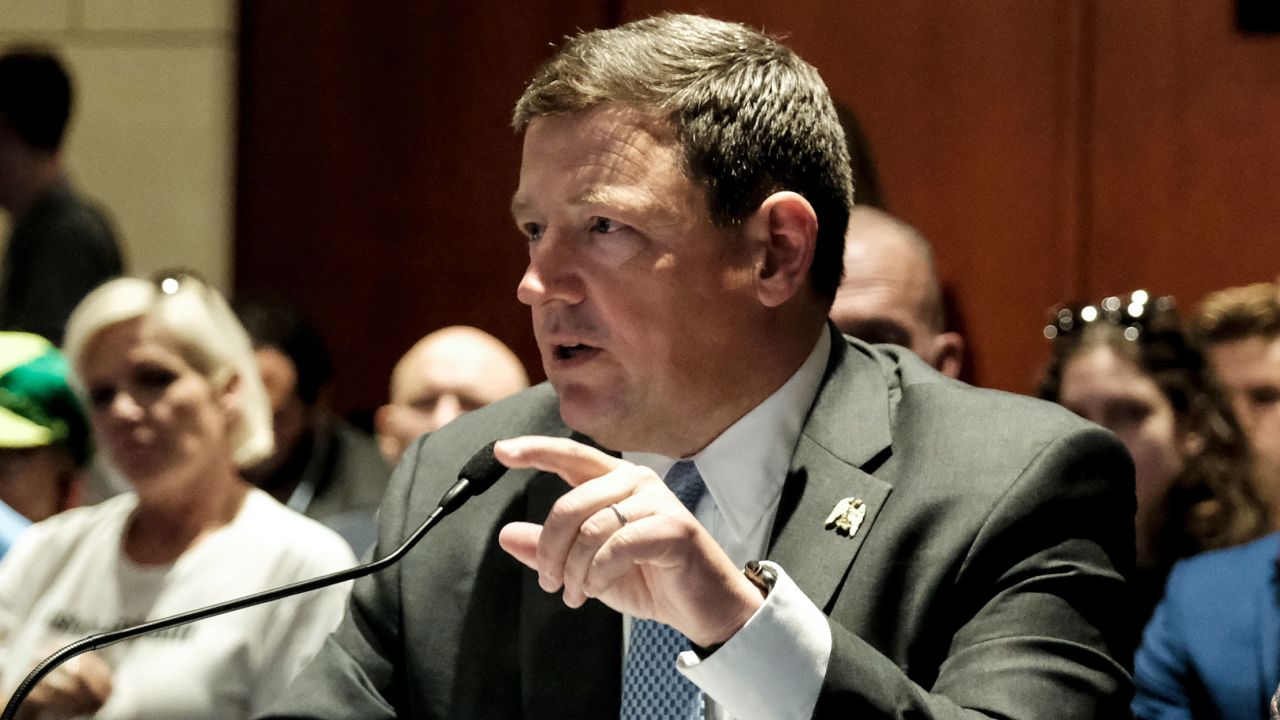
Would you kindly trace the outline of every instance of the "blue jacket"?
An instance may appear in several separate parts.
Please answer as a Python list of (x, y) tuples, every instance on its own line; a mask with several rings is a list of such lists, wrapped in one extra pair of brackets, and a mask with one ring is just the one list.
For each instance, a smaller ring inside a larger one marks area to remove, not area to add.
[(1164, 597), (1146, 628), (1135, 662), (1136, 694), (1132, 710), (1140, 720), (1268, 718), (1268, 702), (1280, 684), (1280, 604), (1277, 593), (1277, 559), (1280, 555), (1280, 532), (1242, 546), (1206, 553), (1177, 563), (1169, 576)]
[(4, 556), (18, 535), (23, 530), (31, 524), (29, 520), (0, 500), (0, 557)]

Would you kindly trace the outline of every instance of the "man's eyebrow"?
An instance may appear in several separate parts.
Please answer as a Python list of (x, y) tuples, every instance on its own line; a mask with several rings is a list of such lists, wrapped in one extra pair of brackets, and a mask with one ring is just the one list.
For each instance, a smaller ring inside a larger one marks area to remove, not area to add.
[[(644, 208), (649, 205), (639, 193), (620, 191), (616, 188), (605, 186), (594, 186), (585, 189), (569, 201), (571, 206), (609, 205), (632, 209)], [(533, 211), (533, 203), (522, 195), (516, 193), (511, 200), (511, 214), (515, 216)]]
[(571, 200), (573, 205), (622, 205), (630, 207), (638, 205), (633, 193), (619, 192), (613, 188), (598, 186), (594, 186), (586, 189)]
[[(673, 209), (661, 203), (654, 202), (652, 197), (642, 192), (629, 191), (623, 188), (605, 185), (590, 186), (569, 200), (569, 205), (577, 207), (590, 206), (600, 206), (617, 208), (627, 212), (645, 211), (651, 213), (654, 218), (660, 221), (673, 219), (675, 215)], [(514, 218), (535, 212), (535, 203), (525, 196), (516, 193), (511, 200), (511, 212)]]
[(610, 186), (597, 186), (586, 189), (572, 200), (572, 204), (579, 206), (595, 206), (617, 209), (629, 214), (645, 213), (651, 222), (665, 223), (674, 221), (677, 214), (672, 206), (659, 202), (649, 193), (624, 187)]

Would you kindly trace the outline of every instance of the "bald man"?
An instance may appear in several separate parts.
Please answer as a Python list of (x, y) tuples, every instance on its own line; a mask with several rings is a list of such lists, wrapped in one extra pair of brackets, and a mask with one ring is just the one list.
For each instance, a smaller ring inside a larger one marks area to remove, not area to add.
[(911, 226), (878, 209), (859, 205), (851, 213), (845, 239), (844, 276), (829, 316), (842, 332), (872, 343), (890, 343), (907, 347), (943, 374), (953, 378), (959, 377), (963, 364), (964, 340), (958, 333), (945, 331), (942, 294), (934, 266), (932, 250), (927, 240)]
[(390, 402), (379, 408), (375, 415), (379, 449), (389, 463), (395, 464), (411, 442), (423, 433), (434, 431), (464, 413), (516, 393), (528, 387), (528, 379), (525, 369), (514, 353), (498, 339), (476, 328), (463, 326), (451, 326), (432, 333), (421, 339), (402, 357), (393, 370), (390, 387)]

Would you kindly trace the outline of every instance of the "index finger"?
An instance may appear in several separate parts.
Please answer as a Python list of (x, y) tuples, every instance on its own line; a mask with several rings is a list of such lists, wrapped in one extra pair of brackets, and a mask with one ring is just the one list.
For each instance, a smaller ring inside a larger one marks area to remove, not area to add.
[(494, 455), (501, 463), (509, 468), (533, 468), (557, 474), (572, 486), (577, 486), (589, 480), (608, 473), (620, 465), (622, 461), (595, 448), (568, 438), (540, 436), (523, 436), (497, 442), (494, 447)]

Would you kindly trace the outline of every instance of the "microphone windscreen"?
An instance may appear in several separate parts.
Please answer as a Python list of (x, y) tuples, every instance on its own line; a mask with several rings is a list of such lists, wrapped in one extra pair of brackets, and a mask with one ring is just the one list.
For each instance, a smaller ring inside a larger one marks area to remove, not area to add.
[(488, 489), (508, 469), (495, 458), (494, 451), (496, 440), (487, 444), (468, 460), (459, 473), (459, 479), (468, 481), (468, 492), (472, 495), (478, 495)]

